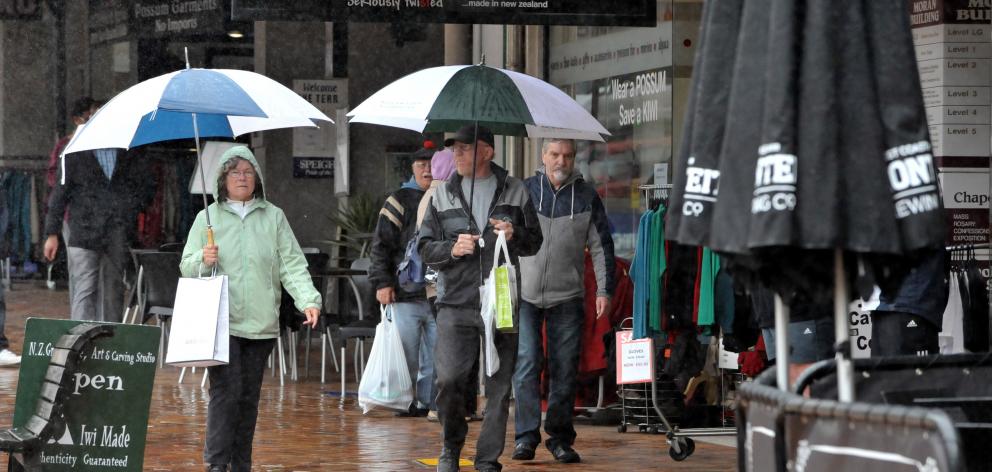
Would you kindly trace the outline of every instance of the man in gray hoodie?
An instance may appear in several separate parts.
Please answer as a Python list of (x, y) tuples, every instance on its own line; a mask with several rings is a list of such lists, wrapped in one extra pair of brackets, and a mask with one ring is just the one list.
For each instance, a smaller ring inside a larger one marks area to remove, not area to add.
[(544, 362), (541, 328), (546, 323), (548, 354), (548, 375), (550, 388), (545, 426), (548, 438), (545, 444), (557, 461), (564, 463), (580, 462), (580, 457), (572, 448), (576, 435), (572, 419), (575, 397), (576, 376), (580, 357), (584, 322), (584, 273), (585, 249), (589, 250), (597, 280), (596, 317), (606, 314), (616, 282), (614, 276), (614, 247), (603, 203), (594, 188), (583, 181), (580, 173), (574, 171), (575, 142), (567, 139), (548, 139), (543, 143), (542, 156), (543, 166), (536, 175), (525, 180), (532, 202), (537, 203), (538, 217), (544, 238), (537, 255), (520, 258), (522, 297), (519, 313), (520, 319), (518, 355), (513, 381), (516, 398), (515, 417), (516, 443), (512, 458), (518, 460), (532, 460), (540, 439), (541, 412), (540, 375)]

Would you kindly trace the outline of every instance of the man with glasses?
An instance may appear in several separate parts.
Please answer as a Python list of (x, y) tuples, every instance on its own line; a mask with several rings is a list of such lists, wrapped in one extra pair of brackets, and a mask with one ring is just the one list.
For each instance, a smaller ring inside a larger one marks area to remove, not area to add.
[(410, 377), (415, 385), (415, 399), (407, 411), (396, 415), (403, 417), (426, 417), (429, 410), (434, 410), (433, 393), (434, 362), (433, 353), (436, 335), (436, 324), (423, 287), (400, 287), (397, 275), (399, 264), (403, 261), (408, 243), (414, 236), (417, 226), (417, 211), (420, 201), (432, 180), (430, 161), (434, 153), (433, 144), (427, 140), (424, 147), (414, 153), (412, 167), (413, 177), (398, 190), (389, 195), (380, 212), (373, 236), (369, 279), (376, 289), (376, 297), (379, 303), (390, 307), (393, 321), (399, 333)]
[[(436, 398), (441, 425), (443, 443), (437, 468), (439, 472), (457, 471), (460, 453), (468, 430), (465, 396), (470, 392), (471, 371), (480, 351), (480, 338), (484, 333), (480, 310), (480, 285), (484, 275), (490, 273), (498, 230), (505, 232), (512, 264), (517, 265), (517, 257), (533, 255), (541, 246), (542, 236), (535, 209), (522, 182), (508, 175), (507, 171), (492, 162), (495, 153), (493, 132), (484, 127), (471, 125), (462, 128), (444, 144), (453, 148), (457, 174), (436, 189), (420, 229), (419, 248), (423, 262), (438, 269), (437, 323), (438, 339), (435, 351), (435, 365), (438, 393)], [(511, 382), (517, 350), (516, 333), (496, 332), (495, 344), (500, 364), (499, 370), (486, 379), (486, 409), (476, 449), (475, 467), (479, 472), (494, 472), (501, 470), (499, 459), (505, 444)]]

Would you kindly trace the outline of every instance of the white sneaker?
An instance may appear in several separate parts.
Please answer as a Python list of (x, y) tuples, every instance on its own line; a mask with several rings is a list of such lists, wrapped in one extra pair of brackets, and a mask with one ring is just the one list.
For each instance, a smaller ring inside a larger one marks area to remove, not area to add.
[(8, 349), (0, 350), (0, 366), (14, 366), (19, 365), (21, 361), (21, 357)]

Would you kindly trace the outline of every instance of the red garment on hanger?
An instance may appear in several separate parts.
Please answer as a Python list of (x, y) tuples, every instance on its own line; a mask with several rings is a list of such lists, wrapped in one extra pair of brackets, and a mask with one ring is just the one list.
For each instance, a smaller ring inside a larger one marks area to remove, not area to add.
[(597, 285), (591, 257), (587, 250), (585, 257), (584, 283), (585, 293), (584, 297), (585, 319), (582, 342), (582, 350), (578, 369), (579, 373), (598, 373), (607, 368), (606, 347), (602, 337), (612, 331), (612, 327), (617, 325), (626, 317), (632, 316), (633, 308), (633, 283), (629, 276), (630, 263), (622, 259), (615, 257), (615, 271), (617, 283), (610, 305), (610, 309), (608, 313), (600, 318), (596, 318), (595, 304)]
[[(154, 198), (150, 204), (138, 216), (138, 245), (143, 248), (157, 248), (163, 243), (163, 235), (162, 233), (163, 221), (164, 190), (162, 185), (157, 185)], [(151, 167), (151, 172), (154, 177), (153, 182), (164, 182), (164, 172), (161, 163), (156, 162)]]

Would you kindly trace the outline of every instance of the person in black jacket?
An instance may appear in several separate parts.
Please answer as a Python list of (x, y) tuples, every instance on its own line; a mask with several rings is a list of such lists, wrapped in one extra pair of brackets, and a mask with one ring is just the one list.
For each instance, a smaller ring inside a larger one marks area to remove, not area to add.
[[(543, 240), (538, 218), (527, 189), (520, 180), (508, 175), (507, 171), (491, 162), (495, 154), (493, 133), (484, 127), (465, 126), (444, 143), (454, 150), (457, 175), (436, 189), (420, 229), (419, 247), (423, 262), (438, 269), (440, 290), (436, 302), (438, 339), (435, 350), (435, 367), (438, 391), (436, 399), (442, 430), (443, 443), (437, 469), (444, 472), (457, 471), (460, 453), (467, 433), (465, 394), (469, 391), (469, 374), (480, 352), (480, 337), (484, 334), (480, 308), (480, 285), (484, 275), (490, 273), (498, 230), (505, 233), (512, 263), (518, 267), (518, 257), (534, 255), (539, 249)], [(502, 469), (498, 460), (505, 446), (510, 391), (518, 344), (517, 333), (496, 332), (495, 341), (500, 367), (494, 375), (486, 378), (485, 390), (487, 401), (484, 418), (476, 449), (475, 467), (478, 471), (493, 472)], [(473, 168), (473, 155), (477, 150), (477, 160)], [(466, 199), (473, 199), (471, 207)]]
[(67, 246), (70, 285), (74, 287), (70, 302), (71, 319), (121, 322), (123, 317), (124, 273), (136, 227), (136, 216), (154, 197), (155, 185), (141, 156), (135, 152), (118, 149), (102, 149), (65, 155), (49, 200), (44, 231), (47, 237), (44, 247), (44, 255), (49, 261), (54, 260), (58, 249), (58, 235), (62, 230), (64, 212), (69, 211), (66, 221), (70, 228)]
[(398, 285), (397, 268), (404, 258), (408, 242), (415, 236), (417, 225), (417, 212), (420, 201), (432, 180), (430, 161), (434, 152), (432, 144), (427, 140), (425, 147), (414, 153), (412, 166), (413, 177), (398, 190), (389, 195), (380, 212), (373, 236), (369, 277), (376, 290), (376, 298), (380, 304), (389, 306), (392, 311), (392, 319), (399, 333), (410, 377), (415, 385), (415, 400), (406, 412), (401, 412), (397, 416), (427, 416), (429, 410), (434, 410), (433, 393), (433, 382), (434, 370), (433, 353), (436, 336), (436, 323), (423, 286), (410, 291)]

